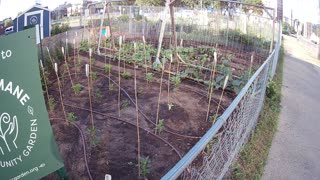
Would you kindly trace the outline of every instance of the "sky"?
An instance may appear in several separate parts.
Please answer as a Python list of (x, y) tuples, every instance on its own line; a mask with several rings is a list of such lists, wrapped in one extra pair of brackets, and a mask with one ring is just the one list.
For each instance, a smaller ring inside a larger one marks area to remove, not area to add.
[[(2, 20), (5, 18), (11, 17), (14, 19), (20, 11), (21, 13), (34, 5), (36, 1), (34, 0), (0, 0), (1, 4), (0, 5), (0, 20)], [(81, 0), (40, 0), (41, 4), (45, 6), (48, 6), (51, 10), (58, 6), (58, 5), (62, 4), (67, 1), (67, 2), (72, 3), (80, 3), (83, 1)]]
[[(319, 0), (283, 0), (284, 12), (284, 16), (290, 17), (291, 11), (292, 8), (294, 18), (297, 18), (303, 21), (307, 21), (315, 23), (320, 23), (319, 10)], [(4, 20), (2, 19), (9, 17), (15, 18), (19, 12), (22, 12), (26, 10), (35, 4), (35, 0), (0, 0), (1, 4), (0, 5), (0, 20)], [(40, 0), (43, 5), (49, 7), (49, 9), (53, 9), (59, 5), (64, 3), (66, 1), (70, 3), (80, 3), (83, 1), (81, 0)]]

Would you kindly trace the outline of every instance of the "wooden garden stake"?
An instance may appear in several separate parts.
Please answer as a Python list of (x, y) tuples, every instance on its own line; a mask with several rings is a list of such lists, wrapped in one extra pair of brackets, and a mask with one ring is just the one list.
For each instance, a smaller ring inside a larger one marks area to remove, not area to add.
[(90, 84), (89, 82), (92, 91), (93, 91), (93, 87), (92, 72), (92, 48), (89, 48), (89, 74)]
[(65, 50), (64, 52), (64, 47), (62, 47), (62, 52), (64, 56), (65, 62), (65, 66), (66, 64), (68, 74), (71, 82), (72, 87), (74, 87), (74, 86), (71, 76), (68, 64), (66, 57)]
[(90, 77), (90, 68), (88, 64), (86, 64), (85, 69), (88, 82), (88, 91), (89, 95), (90, 111), (90, 115), (91, 119), (92, 129), (94, 129), (94, 123), (93, 118), (92, 105), (91, 92)]
[(119, 39), (119, 51), (118, 66), (118, 81), (119, 85), (118, 94), (118, 114), (119, 118), (121, 115), (121, 111), (120, 113), (121, 109), (120, 103), (121, 99), (121, 71), (120, 73), (121, 69), (121, 65), (120, 60), (121, 62), (121, 57), (120, 53), (121, 55), (122, 40), (122, 36), (120, 36)]
[(57, 63), (54, 63), (55, 72), (57, 79), (59, 92), (60, 98), (61, 103), (63, 112), (65, 117), (65, 120), (67, 123), (68, 124), (67, 116), (66, 113), (63, 101), (61, 89), (61, 85), (58, 73), (58, 68)]
[(211, 101), (212, 97), (213, 87), (213, 82), (215, 75), (216, 66), (217, 62), (217, 54), (218, 53), (214, 52), (214, 63), (211, 69), (211, 72), (213, 69), (213, 71), (210, 76), (209, 83), (210, 81), (209, 99), (207, 113), (206, 117), (206, 121), (208, 121), (210, 110)]
[[(159, 120), (160, 103), (161, 98), (162, 86), (164, 71), (165, 63), (164, 61), (162, 64), (162, 70), (160, 82), (160, 87), (158, 99), (157, 109), (156, 122), (156, 126), (158, 126)], [(157, 128), (155, 128), (155, 134), (157, 134)]]
[(40, 60), (41, 72), (42, 70), (44, 84), (45, 84), (46, 91), (46, 95), (49, 103), (50, 100), (50, 97), (49, 96), (47, 82), (45, 74), (44, 66), (43, 65), (42, 60)]
[(137, 89), (137, 80), (136, 75), (137, 77), (136, 72), (136, 61), (134, 61), (134, 75), (135, 77), (134, 82), (135, 96), (136, 112), (136, 121), (137, 133), (138, 149), (138, 167), (139, 175), (141, 174), (140, 165), (140, 137), (139, 120), (138, 102)]
[[(210, 72), (210, 78), (209, 79), (210, 83), (213, 83), (210, 81), (213, 81), (214, 80), (215, 70), (213, 71), (211, 70), (216, 68), (217, 60), (218, 60), (217, 57), (217, 52), (214, 52), (214, 63), (211, 68), (210, 70), (209, 68)], [(210, 92), (211, 88), (209, 88), (208, 91), (207, 96), (209, 97), (210, 96)]]
[(224, 92), (224, 91), (227, 85), (229, 79), (229, 75), (227, 75), (225, 79), (224, 84), (220, 98), (219, 102), (215, 115), (213, 122), (213, 124), (214, 124), (218, 117), (218, 113), (223, 96)]
[(167, 101), (168, 105), (168, 108), (170, 111), (173, 105), (170, 103), (170, 78), (171, 72), (170, 74), (171, 70), (171, 65), (173, 61), (173, 57), (171, 53), (170, 58), (169, 68), (168, 79), (168, 103)]
[(73, 59), (74, 61), (75, 75), (77, 78), (77, 72), (76, 59), (76, 42), (74, 38), (73, 42), (74, 46), (74, 55)]
[(145, 65), (146, 75), (148, 72), (147, 60), (146, 55), (146, 45), (145, 36), (142, 36), (143, 41), (144, 45), (144, 49), (145, 59)]
[(249, 71), (249, 76), (248, 78), (249, 80), (252, 72), (253, 61), (254, 59), (253, 53), (251, 56), (251, 59)]

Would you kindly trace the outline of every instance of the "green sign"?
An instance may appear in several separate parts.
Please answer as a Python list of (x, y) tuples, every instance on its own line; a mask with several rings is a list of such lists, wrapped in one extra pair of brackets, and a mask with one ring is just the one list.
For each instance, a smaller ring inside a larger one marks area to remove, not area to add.
[(49, 121), (42, 90), (40, 77), (36, 39), (36, 29), (32, 28), (24, 31), (0, 38), (0, 179), (33, 179), (39, 179), (63, 167), (64, 166), (57, 148)]

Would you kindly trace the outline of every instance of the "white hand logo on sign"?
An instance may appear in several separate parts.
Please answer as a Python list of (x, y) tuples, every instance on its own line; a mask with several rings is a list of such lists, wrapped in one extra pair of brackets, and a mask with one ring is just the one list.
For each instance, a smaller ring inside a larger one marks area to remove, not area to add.
[[(5, 112), (6, 113), (2, 113), (0, 117), (0, 151), (2, 154), (3, 155), (5, 154), (4, 149), (6, 148), (10, 153), (11, 151), (10, 147), (9, 145), (13, 144), (15, 148), (17, 148), (16, 141), (16, 140), (18, 136), (18, 122), (16, 116), (13, 116), (12, 120), (9, 114)], [(8, 138), (11, 137), (10, 139), (14, 138), (12, 141), (8, 142)]]

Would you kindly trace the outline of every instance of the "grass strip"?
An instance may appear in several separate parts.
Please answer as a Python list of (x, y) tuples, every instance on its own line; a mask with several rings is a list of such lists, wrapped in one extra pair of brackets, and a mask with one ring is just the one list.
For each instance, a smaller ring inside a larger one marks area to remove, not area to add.
[(280, 113), (281, 107), (280, 103), (281, 101), (281, 91), (283, 75), (283, 70), (284, 52), (282, 47), (280, 53), (278, 66), (276, 74), (273, 80), (268, 85), (266, 92), (266, 96), (264, 106), (260, 115), (258, 123), (256, 127), (255, 132), (252, 133), (248, 143), (242, 149), (236, 162), (233, 164), (231, 172), (231, 179), (243, 180), (252, 179), (261, 179), (267, 160), (272, 141), (277, 129), (278, 121)]

